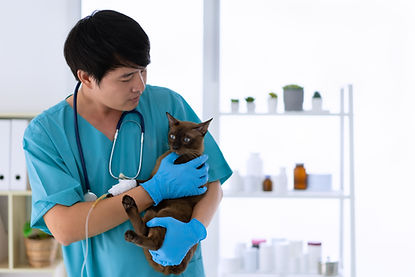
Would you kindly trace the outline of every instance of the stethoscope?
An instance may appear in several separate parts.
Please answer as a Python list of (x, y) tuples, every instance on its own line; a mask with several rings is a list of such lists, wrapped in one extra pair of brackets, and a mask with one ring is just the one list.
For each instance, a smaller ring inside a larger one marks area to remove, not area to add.
[[(117, 124), (112, 145), (109, 162), (109, 172), (111, 176), (115, 179), (121, 179), (121, 178), (114, 175), (112, 171), (112, 160), (117, 139), (119, 131), (123, 123), (123, 120), (126, 115), (130, 113), (134, 113), (137, 114), (140, 120), (141, 124), (135, 121), (131, 120), (126, 122), (132, 122), (136, 124), (140, 127), (141, 132), (140, 141), (141, 141), (140, 152), (139, 164), (137, 172), (134, 177), (123, 176), (122, 179), (129, 179), (132, 180), (137, 178), (141, 170), (143, 149), (145, 128), (144, 127), (144, 120), (142, 114), (136, 110), (132, 110), (123, 112)], [(79, 81), (76, 86), (74, 92), (73, 106), (74, 114), (74, 124), (76, 140), (78, 150), (81, 162), (82, 169), (84, 174), (84, 181), (87, 192), (84, 195), (85, 201), (95, 201), (98, 197), (91, 191), (87, 171), (81, 143), (80, 138), (78, 124), (77, 101), (77, 96), (78, 92), (81, 82)]]

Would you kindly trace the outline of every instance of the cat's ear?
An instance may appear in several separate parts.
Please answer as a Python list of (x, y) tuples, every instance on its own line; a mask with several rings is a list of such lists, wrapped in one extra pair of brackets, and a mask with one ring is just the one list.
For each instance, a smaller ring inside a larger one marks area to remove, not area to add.
[(171, 127), (175, 125), (178, 125), (179, 123), (179, 121), (172, 116), (172, 115), (167, 112), (166, 111), (167, 118), (168, 116), (169, 126)]
[(205, 136), (205, 133), (206, 135), (210, 122), (214, 119), (212, 118), (207, 121), (197, 124), (199, 125), (195, 128), (199, 131), (200, 131), (203, 136)]

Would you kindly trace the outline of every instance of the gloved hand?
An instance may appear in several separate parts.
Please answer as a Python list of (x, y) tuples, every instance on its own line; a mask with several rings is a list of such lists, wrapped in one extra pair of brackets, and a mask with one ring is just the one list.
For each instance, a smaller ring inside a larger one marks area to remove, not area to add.
[[(160, 166), (156, 174), (148, 181), (140, 185), (147, 191), (147, 192), (153, 200), (155, 206), (164, 199), (170, 199), (203, 194), (208, 189), (205, 187), (200, 187), (208, 182), (208, 172), (209, 166), (204, 163), (208, 160), (208, 155), (203, 155), (183, 164), (174, 164), (174, 161), (179, 157), (176, 153), (172, 152), (161, 161)], [(203, 165), (199, 170), (198, 167), (202, 165)]]
[(147, 222), (147, 227), (154, 227), (159, 226), (167, 228), (163, 244), (159, 250), (150, 250), (153, 261), (164, 266), (179, 265), (182, 261), (191, 247), (205, 238), (207, 234), (206, 229), (202, 223), (195, 218), (193, 218), (190, 222), (186, 223), (182, 222), (171, 217), (157, 217)]

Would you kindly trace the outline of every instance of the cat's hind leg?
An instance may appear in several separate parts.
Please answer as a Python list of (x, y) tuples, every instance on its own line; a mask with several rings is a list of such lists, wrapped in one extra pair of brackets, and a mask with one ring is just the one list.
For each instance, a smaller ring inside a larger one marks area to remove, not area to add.
[(123, 206), (129, 218), (130, 222), (131, 222), (136, 233), (145, 236), (147, 236), (148, 232), (148, 228), (143, 221), (138, 210), (138, 208), (133, 198), (128, 195), (124, 195), (122, 201)]
[(133, 243), (143, 248), (145, 248), (151, 250), (157, 250), (161, 247), (162, 243), (162, 241), (158, 239), (156, 240), (151, 237), (146, 237), (142, 235), (136, 233), (132, 230), (127, 230), (129, 231), (126, 231), (124, 236), (126, 241), (132, 242)]

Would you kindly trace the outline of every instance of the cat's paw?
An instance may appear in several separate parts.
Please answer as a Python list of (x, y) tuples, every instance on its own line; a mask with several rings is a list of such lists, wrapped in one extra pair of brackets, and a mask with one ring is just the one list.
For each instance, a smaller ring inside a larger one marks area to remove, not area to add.
[(129, 242), (133, 242), (136, 237), (137, 237), (136, 233), (132, 230), (127, 230), (124, 235), (125, 240)]
[(122, 201), (123, 206), (126, 210), (132, 207), (137, 207), (135, 202), (133, 198), (128, 195), (124, 195)]

